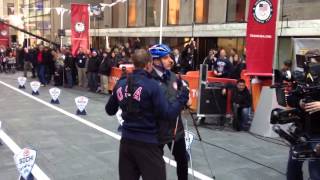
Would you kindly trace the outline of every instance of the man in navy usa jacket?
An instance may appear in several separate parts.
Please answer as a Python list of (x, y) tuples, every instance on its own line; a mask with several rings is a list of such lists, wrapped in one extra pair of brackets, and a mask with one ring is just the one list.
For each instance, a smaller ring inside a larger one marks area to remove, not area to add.
[(145, 50), (136, 50), (136, 51), (132, 58), (135, 68), (132, 74), (119, 80), (115, 87), (111, 96), (106, 106), (106, 112), (110, 115), (115, 115), (120, 107), (122, 110), (122, 117), (124, 121), (122, 128), (122, 137), (120, 142), (119, 163), (119, 172), (120, 180), (138, 180), (141, 175), (144, 180), (166, 180), (165, 164), (162, 156), (163, 152), (158, 139), (159, 123), (159, 119), (163, 120), (174, 119), (170, 117), (177, 117), (183, 107), (184, 107), (188, 100), (189, 91), (187, 88), (183, 88), (177, 95), (177, 100), (170, 104), (166, 99), (164, 93), (157, 82), (153, 80), (150, 74), (152, 70), (152, 56)]

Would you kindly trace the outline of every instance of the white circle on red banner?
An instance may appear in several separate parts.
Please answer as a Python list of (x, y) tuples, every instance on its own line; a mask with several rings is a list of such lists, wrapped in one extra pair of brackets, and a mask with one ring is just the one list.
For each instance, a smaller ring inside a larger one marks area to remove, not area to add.
[(8, 31), (6, 30), (2, 30), (1, 33), (2, 36), (7, 36), (8, 35)]
[(75, 25), (75, 31), (79, 33), (81, 33), (85, 31), (85, 24), (82, 22), (77, 22)]
[(271, 20), (273, 13), (273, 6), (271, 1), (269, 0), (258, 0), (254, 5), (253, 9), (253, 13), (254, 19), (258, 22), (263, 24), (269, 22)]

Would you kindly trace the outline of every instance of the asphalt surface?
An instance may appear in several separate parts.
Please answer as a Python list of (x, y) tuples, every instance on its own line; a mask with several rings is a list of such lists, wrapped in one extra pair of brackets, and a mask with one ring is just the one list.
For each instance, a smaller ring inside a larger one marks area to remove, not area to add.
[[(0, 83), (0, 121), (2, 121), (2, 129), (21, 147), (30, 147), (38, 151), (38, 156), (36, 162), (41, 169), (53, 180), (85, 180), (89, 179), (96, 180), (109, 180), (118, 179), (118, 157), (119, 141), (60, 112), (5, 86)], [(203, 174), (210, 177), (212, 172), (217, 180), (285, 180), (286, 163), (288, 154), (288, 147), (282, 145), (281, 140), (256, 137), (245, 132), (234, 132), (229, 128), (221, 129), (213, 124), (214, 120), (208, 119), (209, 124), (199, 128), (203, 142), (195, 141), (192, 146), (193, 169)], [(108, 96), (99, 94), (91, 93), (84, 89), (75, 88), (71, 89), (61, 88), (62, 92), (59, 98), (61, 104), (56, 106), (75, 115), (76, 109), (74, 98), (78, 96), (85, 96), (89, 98), (89, 103), (86, 109), (88, 115), (81, 117), (107, 130), (117, 133), (118, 123), (115, 117), (107, 116), (104, 109)], [(0, 180), (17, 180), (18, 174), (13, 159), (13, 154), (6, 145), (1, 145), (0, 150)], [(0, 81), (18, 87), (17, 78), (21, 73), (14, 74), (0, 74)], [(48, 89), (53, 86), (40, 87), (40, 95), (35, 97), (47, 102), (51, 100)], [(175, 167), (167, 165), (167, 179), (172, 180), (176, 179)], [(184, 116), (188, 121), (188, 125), (191, 131), (196, 132), (189, 116), (186, 112)], [(31, 94), (29, 82), (34, 80), (29, 78), (24, 92)], [(172, 158), (166, 147), (165, 156)], [(193, 179), (190, 174), (189, 179)]]

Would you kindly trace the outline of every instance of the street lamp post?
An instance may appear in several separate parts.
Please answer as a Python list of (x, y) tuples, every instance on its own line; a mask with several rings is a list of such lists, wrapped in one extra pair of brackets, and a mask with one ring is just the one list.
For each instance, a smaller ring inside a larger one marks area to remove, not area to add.
[[(58, 14), (59, 16), (60, 14), (60, 30), (61, 32), (59, 33), (62, 33), (64, 27), (63, 20), (64, 13), (68, 11), (67, 9), (63, 8), (63, 5), (61, 5), (60, 8), (56, 8), (56, 10)], [(63, 34), (60, 34), (60, 47), (64, 46), (63, 45)]]
[(164, 2), (165, 1), (161, 0), (161, 4), (160, 17), (160, 30), (159, 43), (161, 44), (162, 43), (163, 29), (163, 14), (164, 6), (163, 8), (164, 4)]

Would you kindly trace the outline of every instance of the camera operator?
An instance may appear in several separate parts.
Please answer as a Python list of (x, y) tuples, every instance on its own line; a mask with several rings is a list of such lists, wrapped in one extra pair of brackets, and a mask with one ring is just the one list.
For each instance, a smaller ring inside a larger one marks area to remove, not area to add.
[[(307, 130), (307, 134), (310, 138), (312, 141), (320, 143), (320, 119), (319, 121), (320, 115), (320, 101), (313, 101), (315, 102), (310, 102), (305, 104), (304, 107), (305, 111), (309, 113), (310, 119), (310, 123), (306, 125)], [(293, 156), (292, 148), (292, 146), (289, 154), (289, 158), (287, 166), (287, 180), (303, 180), (303, 173), (302, 171), (303, 161), (297, 159), (293, 159), (292, 154)], [(320, 159), (317, 159), (313, 160), (309, 160), (309, 168), (310, 180), (320, 180)], [(320, 151), (320, 145), (316, 143), (312, 143), (312, 148), (316, 153), (319, 157)], [(320, 95), (319, 93), (319, 97), (320, 99)]]

